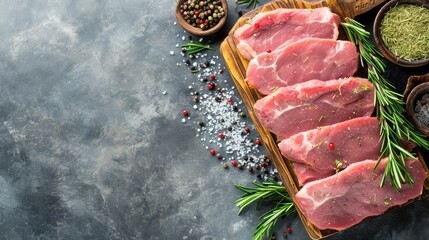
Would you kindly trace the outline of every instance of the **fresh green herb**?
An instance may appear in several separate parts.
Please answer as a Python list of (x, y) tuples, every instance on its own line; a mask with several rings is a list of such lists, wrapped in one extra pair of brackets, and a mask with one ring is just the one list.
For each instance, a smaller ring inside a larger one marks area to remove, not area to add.
[(319, 118), (318, 122), (321, 122), (324, 118), (325, 116), (322, 114)]
[(246, 5), (247, 3), (247, 6), (245, 7), (250, 8), (254, 9), (259, 2), (258, 0), (236, 0), (236, 3), (240, 5)]
[(272, 235), (273, 229), (277, 221), (281, 217), (288, 216), (296, 212), (296, 210), (290, 197), (286, 191), (285, 187), (272, 180), (269, 180), (262, 183), (251, 182), (257, 187), (250, 187), (239, 185), (234, 185), (239, 189), (245, 193), (236, 202), (236, 204), (239, 208), (239, 214), (247, 207), (253, 203), (257, 203), (258, 208), (263, 201), (275, 204), (275, 206), (260, 217), (260, 221), (256, 228), (256, 230), (253, 234), (253, 240), (262, 240), (265, 236), (269, 237)]
[(342, 163), (342, 162), (336, 159), (335, 162), (335, 167), (336, 165), (335, 170), (337, 174), (341, 169), (343, 164)]
[(185, 44), (181, 46), (182, 48), (186, 49), (186, 53), (190, 54), (194, 54), (200, 52), (204, 50), (212, 50), (214, 51), (215, 49), (210, 47), (209, 45), (205, 45), (199, 42), (195, 42), (191, 41), (191, 42)]
[(385, 198), (384, 201), (383, 201), (385, 205), (389, 205), (390, 203), (391, 198)]
[(391, 178), (393, 186), (397, 189), (401, 188), (403, 183), (407, 181), (411, 184), (415, 183), (406, 168), (405, 161), (407, 157), (415, 158), (411, 153), (402, 147), (402, 139), (404, 138), (425, 149), (429, 149), (429, 143), (421, 133), (415, 130), (412, 124), (406, 119), (403, 104), (402, 95), (395, 92), (394, 87), (383, 75), (385, 68), (385, 63), (382, 61), (383, 57), (368, 40), (369, 34), (360, 23), (352, 19), (347, 18), (347, 23), (341, 23), (347, 34), (349, 39), (358, 47), (360, 54), (360, 59), (362, 66), (366, 66), (368, 70), (368, 80), (373, 83), (375, 91), (375, 103), (376, 113), (381, 125), (380, 135), (382, 143), (381, 149), (381, 153), (375, 168), (377, 167), (384, 156), (387, 156), (387, 163), (380, 186), (383, 187), (388, 175)]
[(370, 89), (370, 87), (361, 82), (360, 84), (363, 91), (369, 91)]
[(381, 22), (380, 31), (381, 38), (389, 50), (396, 56), (409, 61), (421, 60), (429, 57), (429, 10), (423, 6), (420, 6), (412, 4), (399, 4), (387, 11)]
[(356, 88), (352, 91), (356, 94), (359, 94), (360, 92), (360, 90)]

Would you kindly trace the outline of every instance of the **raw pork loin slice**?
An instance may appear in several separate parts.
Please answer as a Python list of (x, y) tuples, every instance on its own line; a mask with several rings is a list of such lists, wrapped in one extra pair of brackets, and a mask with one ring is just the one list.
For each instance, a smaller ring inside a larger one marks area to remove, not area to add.
[(347, 168), (338, 174), (306, 184), (296, 195), (296, 202), (308, 220), (320, 229), (329, 229), (342, 230), (360, 222), (366, 217), (379, 215), (386, 211), (389, 207), (400, 205), (421, 195), (424, 183), (427, 175), (425, 170), (419, 160), (409, 158), (406, 162), (406, 168), (414, 180), (414, 186), (406, 184), (398, 191), (392, 186), (389, 178), (387, 179), (384, 187), (380, 188), (380, 183), (387, 163), (387, 159), (383, 159), (375, 170), (373, 170), (377, 161), (373, 160), (366, 160), (352, 164)]
[(381, 142), (380, 139), (380, 127), (378, 119), (374, 117), (360, 117), (335, 124), (311, 130), (294, 135), (289, 138), (284, 140), (278, 145), (282, 154), (289, 160), (294, 162), (294, 169), (299, 182), (301, 184), (320, 179), (336, 174), (336, 160), (341, 162), (341, 169), (342, 169), (353, 163), (369, 159), (378, 159), (380, 155)]
[(374, 108), (374, 91), (373, 86), (367, 79), (350, 77), (345, 79), (326, 81), (313, 80), (290, 87), (280, 88), (275, 92), (259, 100), (255, 103), (254, 108), (256, 115), (261, 122), (268, 130), (277, 135), (278, 139), (285, 139), (295, 134), (320, 127), (330, 125), (354, 118), (366, 116), (371, 116)]
[(349, 41), (339, 41), (326, 39), (308, 38), (296, 42), (270, 53), (262, 53), (250, 61), (246, 75), (246, 81), (260, 92), (266, 95), (271, 93), (276, 89), (280, 87), (290, 86), (310, 80), (323, 80), (323, 81), (353, 76), (358, 67), (358, 60), (359, 56), (353, 43)]
[(308, 9), (278, 9), (267, 12), (260, 13), (256, 15), (246, 24), (236, 30), (234, 36), (237, 43), (237, 48), (244, 57), (249, 60), (268, 49), (273, 50), (283, 47), (298, 40), (310, 37), (317, 38), (338, 39), (338, 33), (339, 16), (331, 12), (330, 9), (326, 8)]

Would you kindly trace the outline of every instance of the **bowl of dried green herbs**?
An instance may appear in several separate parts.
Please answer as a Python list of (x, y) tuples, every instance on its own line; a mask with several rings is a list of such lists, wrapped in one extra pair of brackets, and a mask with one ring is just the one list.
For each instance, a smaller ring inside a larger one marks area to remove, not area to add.
[(375, 42), (381, 53), (390, 61), (400, 66), (409, 67), (417, 67), (425, 65), (429, 63), (429, 1), (425, 0), (393, 0), (387, 2), (379, 11), (375, 19), (373, 31)]

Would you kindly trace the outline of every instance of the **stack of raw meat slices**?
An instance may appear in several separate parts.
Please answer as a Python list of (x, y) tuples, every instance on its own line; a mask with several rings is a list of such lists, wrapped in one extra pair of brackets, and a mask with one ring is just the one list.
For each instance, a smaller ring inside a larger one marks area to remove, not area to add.
[(406, 166), (414, 181), (414, 185), (406, 185), (398, 191), (388, 184), (382, 188), (378, 187), (388, 160), (383, 159), (374, 171), (374, 167), (381, 153), (380, 128), (378, 119), (371, 116), (374, 109), (374, 86), (365, 78), (353, 77), (358, 67), (359, 55), (354, 44), (348, 41), (337, 40), (338, 36), (339, 17), (327, 8), (316, 9), (278, 9), (268, 12), (259, 13), (234, 32), (234, 37), (238, 49), (242, 56), (250, 61), (246, 73), (246, 82), (266, 96), (256, 102), (254, 109), (259, 121), (280, 140), (279, 148), (283, 156), (291, 162), (301, 188), (296, 195), (296, 202), (305, 216), (319, 229), (329, 229), (342, 230), (360, 222), (367, 217), (381, 214), (392, 206), (403, 204), (421, 194), (426, 177), (426, 173), (419, 160), (408, 159)]

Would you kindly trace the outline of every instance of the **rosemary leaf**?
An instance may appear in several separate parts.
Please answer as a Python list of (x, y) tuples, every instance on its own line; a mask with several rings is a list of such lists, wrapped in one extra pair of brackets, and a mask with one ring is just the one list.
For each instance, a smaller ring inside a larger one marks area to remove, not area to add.
[(204, 50), (212, 50), (214, 51), (215, 49), (210, 47), (209, 45), (205, 45), (199, 42), (195, 42), (191, 41), (191, 42), (185, 44), (181, 46), (182, 48), (186, 49), (186, 53), (191, 54), (195, 54)]
[(254, 9), (259, 2), (258, 0), (236, 0), (236, 3), (239, 5), (246, 5), (247, 3), (247, 6), (245, 7), (250, 8)]
[(260, 221), (253, 235), (253, 240), (262, 240), (266, 236), (268, 237), (272, 234), (273, 228), (280, 217), (288, 216), (296, 212), (295, 206), (293, 204), (292, 200), (286, 191), (285, 187), (272, 180), (268, 180), (262, 183), (251, 182), (256, 187), (250, 187), (239, 185), (234, 185), (239, 189), (245, 193), (236, 201), (236, 205), (240, 208), (239, 214), (247, 207), (254, 203), (255, 203), (259, 206), (263, 201), (273, 203), (276, 205), (260, 217)]
[(407, 182), (412, 185), (414, 182), (411, 176), (407, 171), (405, 163), (406, 158), (415, 156), (401, 146), (402, 140), (403, 139), (413, 142), (418, 146), (429, 150), (429, 143), (425, 137), (420, 132), (416, 131), (412, 124), (405, 118), (402, 95), (394, 91), (394, 86), (383, 76), (386, 65), (384, 64), (382, 55), (376, 50), (375, 46), (368, 41), (369, 33), (365, 30), (363, 25), (352, 19), (347, 18), (347, 22), (341, 24), (349, 38), (359, 48), (361, 65), (368, 68), (368, 80), (373, 83), (375, 91), (375, 105), (377, 117), (379, 118), (381, 128), (380, 133), (382, 144), (380, 153), (381, 154), (375, 167), (376, 168), (383, 157), (387, 156), (388, 162), (384, 172), (380, 187), (384, 186), (387, 178), (389, 176), (395, 188), (400, 189), (403, 183)]

